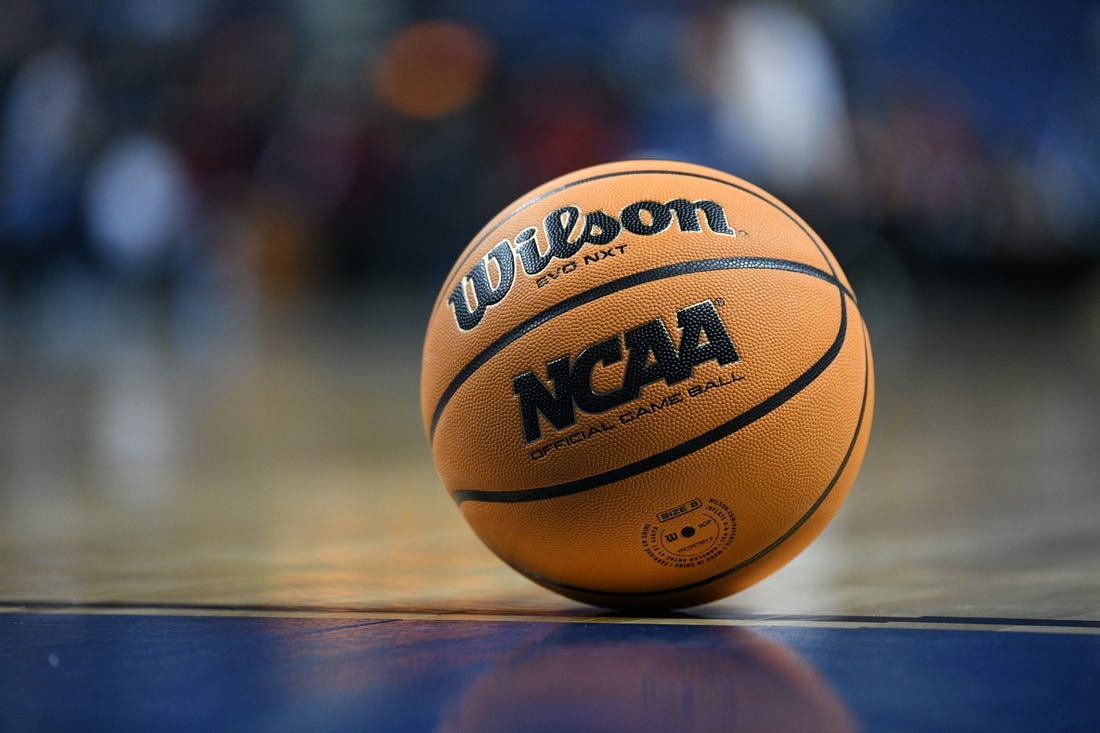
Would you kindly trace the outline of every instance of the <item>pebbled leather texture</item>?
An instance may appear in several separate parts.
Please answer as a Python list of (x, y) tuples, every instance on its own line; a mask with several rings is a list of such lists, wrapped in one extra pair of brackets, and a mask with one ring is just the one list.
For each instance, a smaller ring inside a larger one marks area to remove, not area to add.
[[(753, 584), (790, 560), (818, 535), (841, 505), (859, 469), (870, 432), (874, 391), (870, 342), (849, 284), (830, 252), (805, 223), (769, 194), (739, 179), (709, 168), (670, 161), (638, 160), (585, 169), (547, 183), (506, 208), (478, 234), (456, 262), (435, 303), (425, 340), (421, 379), (422, 412), (439, 474), (470, 524), (489, 548), (526, 576), (560, 593), (599, 606), (642, 609), (685, 607), (718, 598)], [(527, 373), (528, 404), (526, 429), (517, 378)]]

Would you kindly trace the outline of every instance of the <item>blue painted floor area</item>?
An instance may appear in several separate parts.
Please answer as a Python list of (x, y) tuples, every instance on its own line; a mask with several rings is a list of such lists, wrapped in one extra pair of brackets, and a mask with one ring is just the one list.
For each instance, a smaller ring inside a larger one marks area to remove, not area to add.
[(76, 730), (392, 731), (632, 731), (1081, 731), (1100, 732), (1100, 634), (1032, 633), (917, 628), (755, 627), (675, 624), (351, 619), (0, 613), (0, 731)]

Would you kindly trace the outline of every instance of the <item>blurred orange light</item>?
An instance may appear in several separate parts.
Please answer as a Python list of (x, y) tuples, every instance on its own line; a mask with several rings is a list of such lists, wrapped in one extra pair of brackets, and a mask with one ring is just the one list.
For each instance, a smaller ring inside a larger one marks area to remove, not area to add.
[(492, 54), (488, 40), (473, 28), (451, 21), (434, 20), (415, 24), (401, 31), (383, 51), (373, 76), (374, 90), (381, 102), (400, 114), (417, 119), (433, 119), (456, 112), (470, 103), (484, 86)]

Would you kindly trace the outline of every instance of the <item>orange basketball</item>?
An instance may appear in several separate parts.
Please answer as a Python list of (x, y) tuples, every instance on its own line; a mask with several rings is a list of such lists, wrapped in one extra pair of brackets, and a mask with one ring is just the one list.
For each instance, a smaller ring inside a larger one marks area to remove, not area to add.
[(766, 192), (726, 173), (677, 161), (637, 160), (588, 168), (546, 183), (504, 209), (474, 238), (453, 267), (432, 310), (422, 358), (421, 408), (439, 474), (463, 515), (486, 545), (511, 566), (537, 583), (572, 598), (608, 608), (671, 609), (707, 602), (745, 588), (787, 563), (817, 536), (837, 511), (857, 473), (868, 441), (873, 407), (873, 370), (868, 336), (848, 281), (826, 246), (796, 214)]

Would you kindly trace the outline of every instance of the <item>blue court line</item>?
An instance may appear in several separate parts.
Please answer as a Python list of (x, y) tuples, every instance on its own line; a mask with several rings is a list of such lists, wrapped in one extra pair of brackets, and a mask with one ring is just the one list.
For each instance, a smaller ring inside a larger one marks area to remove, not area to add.
[(7, 731), (51, 730), (112, 731), (151, 730), (501, 731), (508, 730), (733, 730), (737, 729), (911, 731), (1100, 731), (1100, 635), (865, 627), (680, 625), (673, 623), (586, 623), (420, 620), (348, 624), (346, 619), (11, 612), (0, 614), (0, 729)]

